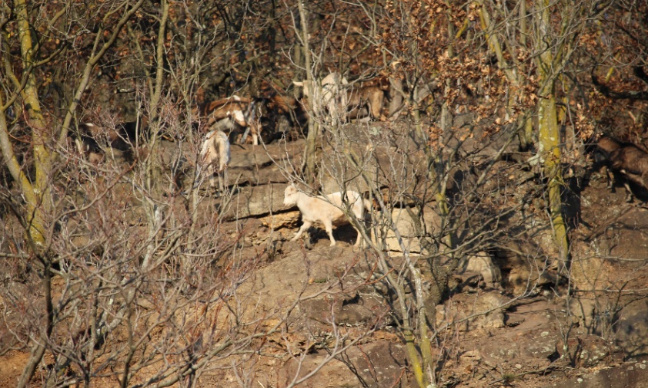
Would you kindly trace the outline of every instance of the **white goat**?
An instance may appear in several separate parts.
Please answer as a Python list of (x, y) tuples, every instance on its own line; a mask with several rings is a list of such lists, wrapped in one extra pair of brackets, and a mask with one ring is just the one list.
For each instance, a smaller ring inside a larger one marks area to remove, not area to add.
[(230, 144), (227, 135), (223, 132), (219, 130), (213, 130), (207, 134), (202, 146), (199, 157), (199, 167), (196, 174), (199, 178), (202, 168), (207, 166), (209, 173), (211, 187), (215, 187), (214, 175), (218, 176), (219, 191), (223, 191), (225, 186), (225, 172), (230, 160)]
[[(320, 222), (323, 224), (331, 242), (330, 246), (335, 246), (336, 242), (333, 236), (332, 229), (333, 224), (337, 226), (350, 223), (342, 209), (346, 206), (343, 202), (342, 193), (338, 192), (333, 193), (326, 196), (311, 197), (304, 193), (298, 191), (296, 187), (291, 184), (285, 190), (284, 206), (297, 205), (302, 215), (303, 224), (291, 241), (295, 241), (315, 222)], [(368, 200), (364, 200), (358, 192), (352, 191), (346, 191), (346, 200), (350, 205), (350, 209), (360, 223), (364, 220), (365, 209), (370, 210), (370, 204)], [(359, 229), (354, 226), (357, 232), (357, 238), (355, 246), (359, 245), (362, 239), (362, 235)]]
[(332, 72), (325, 77), (320, 83), (305, 81), (300, 82), (293, 81), (294, 86), (303, 87), (303, 94), (312, 104), (311, 108), (316, 115), (324, 115), (324, 107), (327, 111), (328, 117), (333, 124), (339, 121), (343, 122), (346, 121), (346, 111), (348, 103), (347, 91), (345, 90), (348, 83), (347, 79), (337, 72)]

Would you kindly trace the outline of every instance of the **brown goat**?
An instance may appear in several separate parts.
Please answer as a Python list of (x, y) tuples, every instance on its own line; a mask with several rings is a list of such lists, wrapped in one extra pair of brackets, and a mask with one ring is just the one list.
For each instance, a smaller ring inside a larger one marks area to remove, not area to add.
[(243, 142), (249, 130), (252, 137), (253, 145), (259, 145), (258, 138), (261, 132), (261, 125), (259, 120), (256, 116), (255, 103), (255, 99), (244, 97), (240, 97), (235, 95), (231, 97), (213, 101), (203, 107), (201, 114), (208, 117), (207, 126), (210, 127), (217, 122), (224, 120), (229, 120), (241, 127), (245, 129), (245, 133), (241, 141)]
[[(605, 136), (599, 139), (597, 143), (597, 155), (603, 158), (598, 161), (603, 161), (613, 172), (619, 174), (628, 181), (632, 182), (648, 191), (648, 153), (643, 148), (633, 144), (627, 143), (621, 143), (609, 137)], [(626, 199), (628, 202), (632, 200), (632, 192), (626, 181), (624, 185), (628, 191), (628, 195)], [(608, 180), (608, 188), (613, 185), (612, 180)]]
[[(385, 121), (386, 117), (382, 113), (385, 96), (385, 90), (378, 86), (366, 86), (359, 88), (348, 90), (348, 100), (349, 118), (355, 118), (368, 117), (371, 119)], [(366, 107), (366, 113), (364, 110)]]
[(297, 109), (298, 105), (297, 101), (294, 97), (279, 95), (273, 95), (267, 99), (267, 103), (266, 104), (268, 109), (275, 111), (280, 114), (289, 115), (293, 111)]

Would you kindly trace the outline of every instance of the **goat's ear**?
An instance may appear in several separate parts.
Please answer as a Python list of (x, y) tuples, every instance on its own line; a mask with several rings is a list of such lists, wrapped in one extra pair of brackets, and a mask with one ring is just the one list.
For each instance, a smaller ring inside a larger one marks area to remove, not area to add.
[(304, 83), (300, 81), (293, 81), (293, 83), (294, 85), (299, 87), (303, 87), (303, 85)]

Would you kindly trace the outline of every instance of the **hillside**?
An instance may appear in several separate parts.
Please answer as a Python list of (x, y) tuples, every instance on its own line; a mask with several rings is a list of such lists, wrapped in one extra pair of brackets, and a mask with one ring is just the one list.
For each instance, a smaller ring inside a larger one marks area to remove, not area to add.
[[(189, 0), (51, 1), (16, 0), (0, 4), (0, 155), (0, 386), (243, 387), (457, 387), (646, 386), (647, 290), (648, 110), (647, 71), (648, 2), (637, 2), (380, 0), (270, 1)], [(334, 221), (334, 247), (320, 224), (292, 242), (305, 217), (283, 199), (290, 184), (306, 198), (332, 195), (343, 200), (338, 210), (312, 199), (329, 213), (345, 213)], [(366, 218), (347, 201), (360, 196)]]
[[(355, 231), (348, 225), (334, 230), (339, 244), (331, 248), (323, 229), (312, 230), (312, 248), (305, 249), (304, 240), (289, 242), (299, 223), (299, 212), (283, 206), (283, 190), (288, 183), (287, 166), (294, 165), (304, 141), (279, 142), (265, 146), (234, 146), (229, 173), (239, 184), (230, 195), (215, 196), (206, 183), (202, 187), (198, 222), (214, 229), (204, 237), (211, 245), (188, 262), (173, 256), (166, 258), (146, 277), (171, 283), (163, 289), (153, 288), (134, 299), (132, 307), (150, 329), (132, 327), (157, 349), (169, 339), (170, 323), (182, 324), (187, 335), (176, 337), (175, 348), (194, 336), (193, 348), (207, 353), (228, 338), (234, 347), (213, 355), (197, 377), (196, 386), (236, 386), (254, 380), (265, 386), (283, 387), (306, 376), (305, 386), (415, 386), (400, 329), (398, 297), (391, 292), (373, 249), (354, 249)], [(410, 251), (407, 256), (422, 273), (425, 292), (432, 299), (428, 316), (434, 328), (434, 358), (441, 386), (509, 385), (526, 387), (569, 386), (579, 378), (594, 386), (640, 386), (645, 376), (645, 288), (648, 274), (644, 262), (647, 243), (643, 202), (626, 203), (623, 190), (609, 191), (602, 176), (588, 167), (579, 178), (577, 222), (570, 233), (573, 250), (568, 273), (561, 275), (549, 265), (556, 254), (541, 194), (537, 194), (537, 177), (531, 177), (517, 161), (503, 160), (491, 167), (490, 179), (499, 179), (497, 193), (503, 197), (496, 205), (504, 212), (526, 196), (528, 203), (499, 222), (479, 252), (468, 251), (455, 259), (472, 263), (468, 271), (458, 268), (449, 275), (447, 295), (436, 298), (428, 260), (449, 261), (448, 257), (419, 256), (420, 242), (406, 233), (412, 220), (404, 216), (395, 219)], [(89, 230), (69, 242), (74, 246), (95, 246), (85, 264), (71, 258), (66, 268), (53, 283), (57, 298), (91, 302), (93, 293), (112, 288), (90, 279), (94, 277), (129, 273), (91, 263), (104, 257), (119, 266), (129, 263), (114, 255), (117, 250), (99, 237), (115, 238), (113, 229), (103, 233)], [(25, 324), (8, 303), (39, 296), (29, 285), (38, 274), (32, 269), (20, 279), (5, 277), (3, 303), (5, 307), (4, 345), (17, 344), (10, 333)], [(351, 139), (373, 132), (376, 145), (395, 136), (404, 124), (379, 124), (348, 125), (344, 129)], [(13, 386), (29, 354), (17, 349), (2, 355), (2, 386)], [(385, 236), (389, 266), (404, 281), (412, 278), (403, 266), (407, 260), (392, 233)], [(129, 337), (120, 330), (110, 334), (96, 361), (124, 351)], [(145, 381), (156, 376), (156, 367), (137, 353), (131, 362), (141, 368), (134, 381)], [(179, 194), (174, 216), (167, 219), (162, 239), (176, 232), (169, 226), (183, 217), (185, 199)], [(392, 161), (405, 154), (395, 146), (380, 148), (382, 160)], [(438, 228), (439, 219), (432, 201), (424, 206), (431, 214), (424, 219), (430, 229)], [(138, 229), (133, 207), (124, 220), (130, 233)], [(453, 174), (470, 183), (481, 173), (480, 169)], [(115, 203), (138, 202), (126, 191), (113, 197)], [(486, 208), (492, 183), (477, 188)], [(74, 277), (73, 266), (85, 265), (85, 278)], [(369, 225), (377, 226), (382, 215), (375, 208)], [(118, 383), (109, 375), (98, 380), (110, 386)], [(77, 284), (95, 284), (95, 291), (78, 289)], [(88, 219), (88, 225), (107, 224), (107, 220)], [(484, 258), (498, 269), (476, 265)], [(194, 271), (180, 268), (197, 260)], [(173, 151), (174, 142), (163, 147)], [(323, 184), (330, 191), (335, 183)], [(399, 215), (404, 208), (394, 208)]]

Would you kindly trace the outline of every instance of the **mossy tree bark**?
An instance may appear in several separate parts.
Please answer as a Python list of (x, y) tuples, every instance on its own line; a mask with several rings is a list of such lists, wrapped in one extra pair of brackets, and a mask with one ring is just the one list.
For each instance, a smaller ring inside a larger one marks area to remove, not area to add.
[[(304, 173), (306, 182), (312, 185), (316, 180), (317, 171), (316, 163), (317, 141), (319, 137), (319, 123), (314, 119), (312, 109), (308, 119), (308, 132), (306, 141), (306, 145), (304, 153)], [(313, 87), (313, 82), (314, 78), (312, 66), (312, 59), (309, 42), (309, 27), (307, 14), (303, 0), (299, 0), (298, 5), (300, 20), (300, 26), (302, 28), (298, 30), (298, 37), (303, 48), (303, 59), (306, 75), (307, 82), (305, 87)], [(309, 90), (309, 96), (315, 96), (313, 90)], [(315, 101), (310, 101), (311, 107), (319, 102)]]
[[(484, 2), (480, 0), (480, 21), (490, 48), (498, 59), (498, 66), (505, 73), (510, 84), (508, 112), (517, 105), (517, 110), (524, 109), (518, 117), (516, 129), (519, 134), (521, 148), (528, 148), (532, 141), (532, 127), (529, 110), (520, 102), (534, 99), (533, 93), (523, 92), (524, 80), (519, 74), (537, 74), (537, 102), (538, 126), (536, 147), (543, 166), (543, 172), (548, 180), (547, 185), (550, 215), (555, 241), (559, 254), (559, 270), (563, 270), (567, 264), (569, 248), (566, 226), (563, 218), (561, 192), (563, 184), (561, 165), (562, 159), (560, 125), (556, 104), (557, 99), (555, 85), (574, 51), (575, 41), (583, 27), (584, 15), (595, 15), (597, 11), (587, 4), (572, 6), (567, 2), (552, 3), (546, 0), (534, 4), (533, 9), (528, 9), (525, 1), (518, 2), (517, 6), (519, 10), (515, 25), (508, 18), (506, 24), (515, 27), (506, 31), (517, 31), (517, 34), (508, 34), (505, 47), (501, 44)], [(533, 57), (526, 58), (517, 54), (516, 47), (525, 52), (533, 52), (540, 53)], [(530, 21), (534, 23), (533, 34), (530, 34), (526, 24)], [(505, 55), (503, 47), (507, 48), (509, 56)], [(516, 100), (510, 99), (517, 95)]]
[[(115, 42), (123, 26), (141, 6), (144, 0), (121, 3), (112, 11), (86, 15), (86, 22), (97, 22), (97, 30), (85, 31), (89, 40), (81, 39), (81, 35), (74, 35), (75, 42), (87, 41), (87, 54), (78, 77), (67, 79), (67, 90), (74, 90), (73, 96), (65, 108), (62, 117), (50, 118), (56, 113), (46, 110), (41, 90), (46, 81), (41, 78), (42, 70), (58, 59), (69, 54), (70, 46), (65, 42), (47, 46), (56, 34), (51, 30), (64, 31), (79, 20), (65, 18), (71, 11), (68, 3), (52, 4), (19, 0), (2, 4), (1, 13), (3, 31), (0, 61), (3, 67), (2, 87), (0, 93), (0, 149), (3, 160), (25, 203), (24, 208), (12, 203), (14, 211), (21, 221), (25, 233), (26, 249), (32, 253), (40, 266), (45, 318), (41, 330), (33, 344), (29, 358), (18, 383), (19, 387), (28, 385), (42, 359), (49, 344), (49, 339), (58, 320), (52, 290), (53, 267), (58, 259), (49, 248), (58, 214), (53, 198), (52, 187), (57, 174), (60, 155), (58, 150), (65, 148), (71, 123), (81, 99), (91, 80), (100, 59)], [(11, 132), (19, 125), (20, 119), (29, 139), (29, 148), (27, 154)], [(103, 25), (111, 25), (110, 32), (103, 29)], [(25, 153), (26, 157), (21, 157), (19, 153)]]
[[(109, 34), (104, 35), (104, 31), (100, 28), (95, 34), (91, 51), (80, 77), (74, 87), (75, 91), (59, 127), (47, 120), (43, 114), (39, 87), (40, 83), (36, 75), (36, 69), (51, 62), (55, 58), (65, 54), (65, 45), (61, 44), (59, 48), (44, 58), (39, 58), (38, 53), (42, 50), (40, 41), (35, 42), (33, 30), (37, 30), (30, 19), (30, 3), (26, 0), (14, 0), (13, 6), (18, 34), (17, 38), (20, 46), (21, 65), (20, 74), (14, 73), (14, 68), (10, 64), (12, 59), (6, 51), (2, 56), (6, 78), (5, 98), (0, 94), (0, 149), (9, 172), (18, 185), (26, 203), (24, 217), (27, 240), (34, 252), (40, 254), (46, 250), (46, 236), (51, 226), (53, 206), (50, 189), (54, 167), (58, 159), (58, 154), (50, 150), (63, 147), (67, 139), (70, 126), (79, 103), (87, 88), (96, 65), (106, 52), (115, 42), (123, 26), (142, 5), (144, 0), (120, 5), (126, 9), (120, 17)], [(27, 124), (30, 129), (33, 160), (33, 179), (27, 175), (15, 152), (13, 140), (9, 134), (8, 111), (17, 99), (22, 99)], [(56, 12), (48, 22), (53, 25), (60, 21), (66, 10), (64, 6), (60, 11)], [(106, 23), (114, 14), (108, 13), (103, 16)], [(13, 36), (6, 35), (7, 40)]]
[[(567, 264), (569, 247), (566, 228), (562, 212), (562, 205), (561, 192), (563, 184), (561, 161), (560, 129), (557, 114), (554, 83), (556, 75), (553, 71), (554, 59), (549, 47), (545, 46), (544, 40), (539, 39), (541, 54), (538, 60), (538, 66), (540, 82), (538, 116), (539, 134), (538, 138), (539, 146), (544, 162), (544, 173), (548, 181), (549, 206), (555, 241), (559, 254), (558, 270), (563, 271)], [(546, 35), (549, 29), (549, 0), (544, 0), (542, 12), (538, 13), (539, 34)]]
[(27, 205), (25, 219), (28, 226), (26, 232), (28, 240), (32, 243), (32, 248), (41, 253), (45, 250), (46, 236), (46, 219), (51, 212), (52, 202), (49, 189), (49, 182), (51, 178), (52, 165), (51, 154), (47, 147), (52, 139), (52, 128), (48, 127), (42, 113), (36, 77), (32, 70), (37, 66), (35, 55), (36, 48), (32, 36), (27, 3), (25, 0), (15, 0), (14, 3), (21, 51), (23, 74), (23, 89), (21, 93), (32, 135), (32, 147), (34, 159), (34, 179), (30, 181), (20, 167), (12, 148), (8, 133), (6, 120), (3, 116), (0, 126), (3, 155), (12, 176), (19, 184)]

